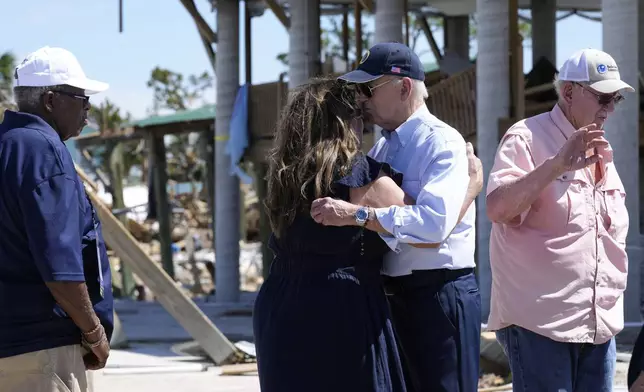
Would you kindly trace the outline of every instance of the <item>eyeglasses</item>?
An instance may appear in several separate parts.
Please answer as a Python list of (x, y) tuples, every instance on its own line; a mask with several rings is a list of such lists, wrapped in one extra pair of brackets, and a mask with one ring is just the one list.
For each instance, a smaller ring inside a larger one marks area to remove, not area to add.
[(83, 104), (85, 104), (89, 103), (89, 101), (90, 97), (84, 95), (80, 95), (67, 92), (63, 91), (56, 90), (52, 90), (52, 92), (68, 96), (84, 101)]
[(370, 86), (369, 84), (365, 83), (356, 84), (357, 91), (361, 94), (369, 98), (373, 97), (373, 91), (378, 88), (383, 86), (393, 81), (395, 79), (390, 79), (386, 81), (374, 86)]
[(624, 100), (624, 98), (621, 94), (617, 93), (609, 94), (598, 93), (591, 90), (582, 84), (578, 83), (574, 83), (580, 86), (583, 90), (587, 91), (595, 96), (599, 105), (605, 106), (613, 103), (616, 105)]

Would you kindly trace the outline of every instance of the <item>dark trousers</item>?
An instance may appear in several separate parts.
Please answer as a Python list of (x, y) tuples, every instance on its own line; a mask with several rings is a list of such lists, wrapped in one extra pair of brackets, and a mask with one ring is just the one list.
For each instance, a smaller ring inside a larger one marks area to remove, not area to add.
[(479, 369), (481, 314), (481, 303), (479, 289), (473, 269), (450, 270), (448, 269), (415, 271), (410, 275), (392, 278), (386, 278), (384, 283), (391, 309), (396, 332), (400, 341), (401, 350), (408, 372), (408, 390), (416, 392), (476, 392), (478, 387)]

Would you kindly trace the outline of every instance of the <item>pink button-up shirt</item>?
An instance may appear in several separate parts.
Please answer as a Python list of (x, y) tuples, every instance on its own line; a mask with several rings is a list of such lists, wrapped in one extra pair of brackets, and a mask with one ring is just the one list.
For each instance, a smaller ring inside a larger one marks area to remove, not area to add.
[[(607, 341), (623, 328), (623, 295), (627, 279), (627, 256), (625, 248), (629, 219), (625, 203), (625, 191), (612, 160), (612, 151), (609, 147), (600, 151), (604, 158), (599, 163), (599, 183), (593, 180), (594, 165), (584, 169), (564, 173), (546, 187), (532, 205), (510, 224), (493, 223), (490, 238), (490, 259), (493, 279), (488, 327), (493, 331), (514, 324), (557, 341), (600, 344)], [(501, 141), (489, 179), (487, 190), (488, 195), (500, 186), (526, 174), (557, 153), (575, 130), (557, 104), (553, 110), (518, 122), (509, 129)]]

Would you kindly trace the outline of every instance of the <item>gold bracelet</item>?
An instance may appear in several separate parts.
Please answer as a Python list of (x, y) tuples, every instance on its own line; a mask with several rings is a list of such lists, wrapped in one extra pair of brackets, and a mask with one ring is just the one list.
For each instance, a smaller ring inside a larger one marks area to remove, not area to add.
[(83, 336), (90, 335), (94, 333), (98, 332), (98, 331), (102, 326), (103, 325), (99, 322), (91, 331), (86, 332), (82, 332), (82, 334)]
[(87, 341), (84, 335), (83, 334), (82, 339), (81, 344), (86, 347), (91, 349), (100, 346), (106, 337), (104, 330), (103, 330), (100, 335), (96, 342), (91, 343)]

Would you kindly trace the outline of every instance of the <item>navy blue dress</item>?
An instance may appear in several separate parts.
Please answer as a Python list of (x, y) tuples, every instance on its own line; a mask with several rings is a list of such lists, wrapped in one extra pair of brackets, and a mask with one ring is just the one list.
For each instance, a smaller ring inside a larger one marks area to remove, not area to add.
[[(254, 306), (254, 331), (261, 391), (266, 392), (406, 392), (402, 367), (386, 298), (381, 286), (380, 271), (383, 256), (389, 249), (376, 233), (356, 226), (328, 227), (316, 223), (307, 212), (300, 214), (286, 232), (278, 239), (272, 235), (270, 245), (275, 255), (269, 276), (260, 289)], [(351, 173), (335, 182), (332, 197), (349, 201), (350, 188), (362, 187), (375, 180), (381, 170), (390, 176), (400, 185), (402, 177), (387, 165), (360, 154), (354, 161)]]

